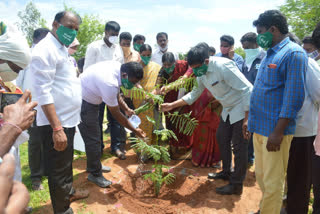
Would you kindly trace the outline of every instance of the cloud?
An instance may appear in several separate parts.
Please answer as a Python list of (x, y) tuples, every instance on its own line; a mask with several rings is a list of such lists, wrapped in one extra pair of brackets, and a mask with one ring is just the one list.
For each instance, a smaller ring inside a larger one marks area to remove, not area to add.
[[(189, 0), (179, 0), (175, 1), (167, 0), (142, 0), (138, 1), (122, 0), (110, 0), (106, 1), (96, 0), (67, 0), (66, 5), (75, 9), (80, 15), (89, 14), (98, 15), (103, 21), (114, 20), (118, 22), (121, 26), (121, 31), (127, 31), (134, 35), (138, 33), (146, 36), (148, 42), (153, 48), (156, 43), (156, 34), (161, 31), (165, 31), (169, 34), (170, 48), (177, 52), (186, 52), (191, 46), (204, 41), (218, 49), (219, 43), (219, 39), (222, 34), (229, 34), (235, 37), (236, 46), (240, 46), (239, 40), (244, 33), (255, 30), (252, 26), (252, 21), (257, 18), (260, 13), (268, 9), (275, 8), (279, 5), (283, 4), (286, 0), (262, 0), (258, 1), (252, 0), (199, 0), (195, 1)], [(47, 21), (47, 26), (51, 26), (55, 13), (64, 9), (64, 0), (55, 1), (41, 0), (32, 0), (41, 13), (42, 17)], [(29, 0), (6, 0), (0, 3), (0, 13), (2, 17), (13, 22), (18, 22), (17, 12), (24, 9)]]

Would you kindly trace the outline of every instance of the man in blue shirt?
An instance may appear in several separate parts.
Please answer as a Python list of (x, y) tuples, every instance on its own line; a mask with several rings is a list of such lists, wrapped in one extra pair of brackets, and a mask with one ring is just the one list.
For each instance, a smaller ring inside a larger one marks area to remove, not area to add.
[[(254, 84), (259, 67), (262, 60), (266, 54), (264, 50), (260, 49), (258, 45), (256, 40), (257, 38), (257, 34), (253, 32), (249, 32), (242, 36), (242, 37), (240, 41), (245, 52), (245, 60), (242, 67), (241, 71), (247, 79), (253, 86)], [(254, 156), (253, 141), (252, 136), (249, 141), (248, 148), (248, 165), (249, 167), (253, 165), (254, 161)]]
[(256, 79), (250, 102), (249, 119), (248, 126), (249, 130), (253, 135), (256, 169), (255, 167), (256, 178), (262, 192), (262, 199), (260, 205), (260, 214), (280, 213), (282, 202), (282, 197), (285, 177), (288, 163), (289, 151), (291, 143), (296, 126), (296, 118), (298, 113), (302, 106), (304, 99), (304, 82), (308, 59), (306, 54), (300, 46), (290, 41), (287, 36), (288, 28), (286, 17), (277, 10), (268, 10), (261, 14), (258, 19), (252, 23), (257, 29), (258, 36), (256, 41), (260, 47), (268, 49), (266, 57), (262, 61)]
[(228, 35), (224, 35), (220, 37), (220, 49), (221, 53), (216, 54), (216, 56), (228, 58), (229, 59), (235, 61), (236, 64), (241, 71), (244, 62), (243, 58), (239, 55), (235, 53), (234, 52), (234, 39), (232, 36)]

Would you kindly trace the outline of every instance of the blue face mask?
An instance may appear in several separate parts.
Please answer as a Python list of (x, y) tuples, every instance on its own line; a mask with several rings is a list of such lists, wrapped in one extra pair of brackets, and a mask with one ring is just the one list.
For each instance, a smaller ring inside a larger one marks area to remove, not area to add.
[(246, 64), (252, 64), (255, 59), (257, 58), (260, 53), (260, 48), (255, 48), (257, 49), (244, 49), (245, 53), (245, 60)]

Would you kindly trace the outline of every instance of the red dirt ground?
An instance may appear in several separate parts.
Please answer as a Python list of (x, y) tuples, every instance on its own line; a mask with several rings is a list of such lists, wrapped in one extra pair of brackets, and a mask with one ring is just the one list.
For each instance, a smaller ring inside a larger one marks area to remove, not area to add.
[[(212, 172), (217, 169), (193, 167), (190, 161), (186, 160), (180, 161), (171, 161), (170, 166), (174, 167), (173, 172), (176, 176), (176, 180), (172, 185), (162, 187), (161, 192), (157, 199), (153, 194), (153, 188), (151, 183), (142, 179), (140, 169), (144, 170), (150, 169), (152, 163), (145, 165), (139, 165), (135, 153), (129, 149), (126, 160), (120, 160), (114, 157), (102, 161), (104, 165), (110, 166), (113, 170), (109, 173), (104, 173), (105, 177), (113, 182), (111, 188), (102, 189), (86, 180), (87, 174), (85, 171), (86, 167), (86, 160), (82, 159), (75, 160), (73, 166), (75, 171), (80, 173), (74, 177), (74, 188), (85, 188), (90, 191), (90, 195), (87, 199), (74, 202), (71, 205), (75, 213), (82, 214), (128, 213), (147, 214), (207, 214), (225, 214), (229, 213), (246, 214), (252, 211), (257, 211), (261, 193), (258, 186), (255, 181), (253, 169), (248, 170), (247, 176), (244, 185), (244, 190), (242, 196), (223, 196), (215, 194), (215, 188), (225, 184), (228, 182), (217, 180), (219, 181), (208, 180), (207, 177), (208, 172)], [(37, 213), (51, 214), (52, 210), (50, 200)]]

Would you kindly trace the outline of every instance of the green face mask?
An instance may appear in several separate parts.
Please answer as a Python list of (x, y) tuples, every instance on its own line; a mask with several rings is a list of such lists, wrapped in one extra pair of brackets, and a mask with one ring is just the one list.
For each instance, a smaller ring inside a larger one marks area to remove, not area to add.
[(133, 46), (135, 51), (136, 50), (138, 52), (140, 52), (140, 48), (142, 45), (143, 44), (139, 44), (135, 43)]
[(165, 70), (167, 74), (171, 74), (175, 68), (175, 64), (172, 65), (172, 66), (168, 68), (164, 68), (164, 70)]
[(208, 67), (208, 65), (204, 63), (202, 66), (195, 68), (193, 68), (193, 72), (196, 77), (199, 77), (205, 74), (206, 74)]
[(122, 78), (121, 80), (122, 86), (126, 89), (132, 89), (134, 86), (135, 85), (126, 78)]
[(73, 42), (77, 35), (77, 31), (66, 27), (62, 25), (59, 23), (60, 25), (56, 32), (57, 35), (61, 43), (62, 43), (67, 46), (68, 46)]
[(270, 48), (272, 44), (273, 34), (268, 31), (262, 34), (259, 34), (257, 37), (257, 43), (260, 47), (265, 48)]
[(150, 63), (151, 57), (150, 55), (150, 57), (146, 56), (141, 56), (141, 58), (142, 62), (146, 65), (148, 65), (149, 61)]

